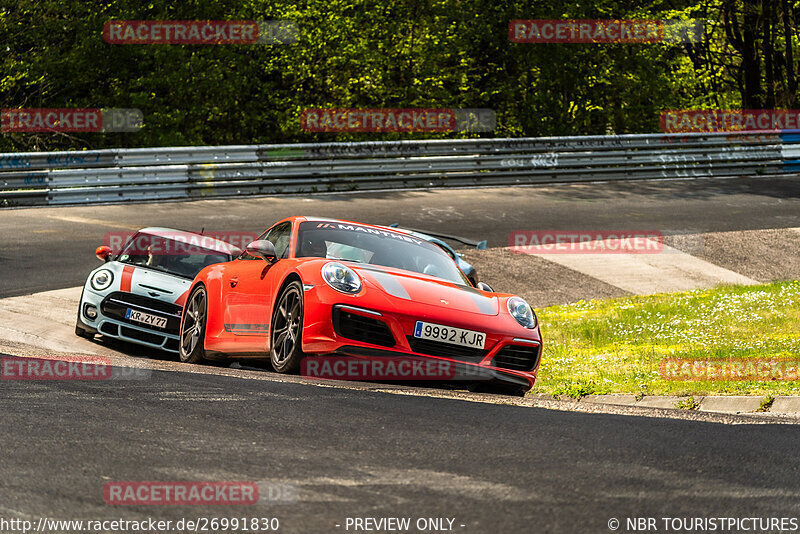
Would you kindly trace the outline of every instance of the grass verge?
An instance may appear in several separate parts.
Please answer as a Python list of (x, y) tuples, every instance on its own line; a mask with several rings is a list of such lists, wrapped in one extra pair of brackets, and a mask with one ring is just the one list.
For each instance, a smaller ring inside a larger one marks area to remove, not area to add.
[[(537, 310), (544, 341), (544, 352), (537, 382), (532, 392), (579, 397), (591, 394), (620, 393), (642, 395), (666, 394), (675, 395), (799, 395), (800, 388), (800, 280), (752, 286), (724, 286), (708, 290), (587, 301)], [(675, 360), (711, 363), (708, 373), (687, 370), (686, 364)], [(722, 369), (745, 370), (738, 375), (756, 379), (731, 379)], [(764, 370), (763, 361), (783, 363)], [(718, 377), (712, 380), (697, 379), (710, 373)]]

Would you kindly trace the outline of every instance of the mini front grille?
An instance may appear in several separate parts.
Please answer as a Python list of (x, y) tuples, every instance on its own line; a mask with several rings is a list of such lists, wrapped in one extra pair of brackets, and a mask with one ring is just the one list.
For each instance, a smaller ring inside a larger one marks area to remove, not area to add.
[(516, 345), (507, 345), (501, 349), (493, 359), (492, 365), (499, 368), (522, 371), (532, 371), (535, 367), (538, 360), (541, 347), (532, 345), (528, 346)]
[(136, 307), (146, 308), (164, 314), (180, 317), (182, 310), (182, 306), (157, 299), (131, 293), (121, 292), (113, 292), (105, 300), (111, 300)]
[[(177, 334), (180, 326), (180, 319), (182, 310), (181, 306), (151, 298), (124, 292), (113, 292), (101, 302), (101, 310), (104, 315), (126, 323), (144, 327), (159, 332)], [(153, 325), (146, 325), (131, 321), (126, 317), (128, 308), (168, 319), (166, 328), (160, 328)]]
[(336, 307), (333, 312), (333, 324), (335, 332), (340, 336), (351, 339), (363, 342), (382, 346), (391, 347), (396, 344), (395, 340), (388, 326), (382, 321), (376, 318), (368, 317), (354, 313), (342, 308)]
[(164, 337), (139, 330), (122, 326), (120, 328), (122, 336), (152, 344), (161, 345), (164, 341)]
[(488, 350), (472, 348), (448, 343), (422, 339), (411, 336), (406, 336), (412, 350), (416, 353), (449, 358), (470, 363), (477, 363), (483, 360), (487, 356)]
[(115, 337), (119, 337), (119, 332), (117, 324), (106, 322), (101, 325), (99, 330), (101, 334), (106, 334)]

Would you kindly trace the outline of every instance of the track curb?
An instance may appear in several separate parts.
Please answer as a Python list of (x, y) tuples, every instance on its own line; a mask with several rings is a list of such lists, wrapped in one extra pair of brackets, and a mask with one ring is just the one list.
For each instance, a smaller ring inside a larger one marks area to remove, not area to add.
[(734, 414), (744, 414), (767, 413), (786, 415), (800, 415), (800, 396), (730, 396), (708, 395), (680, 396), (640, 396), (629, 394), (588, 395), (579, 399), (572, 399), (568, 397), (540, 393), (527, 396), (541, 400), (571, 400), (578, 403), (603, 404), (617, 406), (624, 406), (669, 409), (681, 409), (689, 411)]

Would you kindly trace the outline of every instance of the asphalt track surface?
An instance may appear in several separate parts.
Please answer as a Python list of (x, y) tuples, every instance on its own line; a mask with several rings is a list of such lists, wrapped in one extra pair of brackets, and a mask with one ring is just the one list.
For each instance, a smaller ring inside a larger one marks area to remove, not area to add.
[(98, 265), (93, 250), (102, 243), (105, 233), (131, 231), (146, 226), (164, 226), (190, 230), (260, 232), (281, 218), (292, 215), (316, 215), (376, 224), (398, 224), (489, 241), (489, 247), (507, 246), (510, 231), (521, 230), (640, 230), (668, 233), (691, 233), (800, 227), (800, 181), (796, 178), (757, 177), (723, 180), (655, 181), (476, 189), (457, 189), (295, 197), (248, 198), (189, 202), (4, 210), (0, 211), (0, 298), (82, 285), (88, 272)]
[[(552, 532), (609, 532), (608, 520), (618, 518), (625, 533), (627, 517), (800, 517), (800, 459), (797, 455), (798, 426), (779, 424), (736, 424), (560, 411), (448, 399), (159, 370), (142, 381), (1, 381), (0, 391), (0, 518), (114, 519), (225, 517), (279, 517), (282, 532), (345, 532), (346, 517), (455, 517), (454, 531), (489, 533)], [(149, 225), (235, 231), (260, 229), (289, 214), (313, 214), (377, 223), (393, 222), (489, 240), (491, 246), (506, 246), (509, 231), (535, 229), (634, 229), (706, 232), (800, 226), (800, 180), (755, 178), (720, 181), (654, 182), (276, 198), (1, 211), (0, 220), (0, 297), (77, 286), (97, 263), (93, 251), (105, 233)], [(107, 481), (249, 480), (290, 485), (299, 489), (299, 502), (238, 507), (108, 506), (101, 493)]]

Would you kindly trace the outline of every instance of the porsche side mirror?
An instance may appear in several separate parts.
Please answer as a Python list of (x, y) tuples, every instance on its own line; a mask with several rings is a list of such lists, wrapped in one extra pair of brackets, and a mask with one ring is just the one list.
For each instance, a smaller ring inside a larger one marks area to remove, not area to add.
[(273, 243), (267, 240), (256, 240), (247, 245), (246, 250), (247, 253), (253, 256), (258, 257), (271, 264), (277, 261), (277, 257)]
[(480, 290), (490, 292), (494, 292), (493, 288), (484, 282), (478, 282), (476, 287)]
[(96, 257), (102, 261), (107, 262), (112, 254), (113, 252), (111, 248), (107, 246), (100, 246), (96, 248), (95, 253)]

